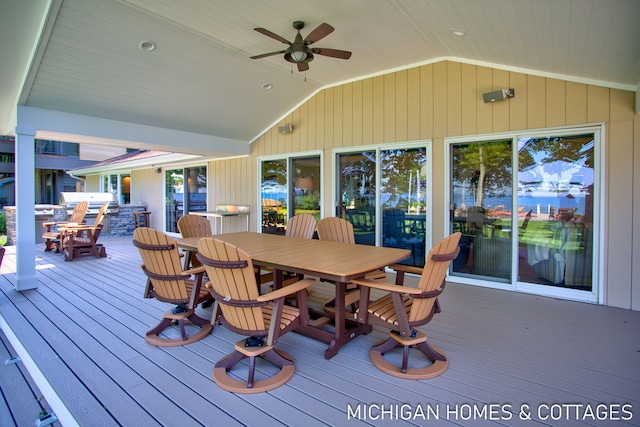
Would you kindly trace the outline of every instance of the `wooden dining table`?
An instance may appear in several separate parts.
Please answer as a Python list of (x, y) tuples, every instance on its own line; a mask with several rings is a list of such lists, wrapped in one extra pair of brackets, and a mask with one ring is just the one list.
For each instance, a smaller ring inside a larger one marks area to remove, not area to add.
[[(401, 261), (409, 257), (410, 251), (405, 249), (341, 243), (311, 239), (303, 239), (271, 234), (251, 232), (237, 232), (210, 236), (230, 243), (246, 251), (252, 258), (254, 265), (261, 267), (268, 267), (274, 270), (274, 287), (279, 288), (282, 283), (283, 271), (305, 275), (328, 281), (335, 284), (335, 307), (344, 307), (346, 286), (349, 281), (363, 276), (367, 273)], [(336, 310), (333, 333), (323, 328), (314, 326), (313, 322), (296, 331), (330, 344), (324, 353), (327, 359), (335, 356), (341, 347), (359, 335), (371, 332), (371, 325), (358, 323), (353, 319), (347, 319), (344, 310)], [(197, 252), (197, 242), (201, 237), (177, 239), (179, 247), (188, 252), (186, 258), (190, 258), (191, 252)]]

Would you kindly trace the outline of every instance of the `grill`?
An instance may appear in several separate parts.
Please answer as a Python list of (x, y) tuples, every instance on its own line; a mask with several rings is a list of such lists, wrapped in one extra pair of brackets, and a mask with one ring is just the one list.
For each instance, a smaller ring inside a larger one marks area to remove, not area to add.
[(116, 200), (116, 194), (97, 192), (60, 192), (60, 204), (65, 206), (66, 212), (70, 215), (77, 204), (82, 201), (89, 201), (87, 216), (96, 216), (103, 204), (109, 202), (109, 205), (106, 213), (110, 215), (118, 214), (119, 210), (119, 206)]

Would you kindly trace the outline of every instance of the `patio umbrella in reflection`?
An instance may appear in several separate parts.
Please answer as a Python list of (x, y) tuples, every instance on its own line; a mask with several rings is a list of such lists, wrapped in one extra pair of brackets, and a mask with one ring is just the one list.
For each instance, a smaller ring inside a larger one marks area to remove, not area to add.
[(286, 201), (288, 188), (285, 185), (281, 184), (274, 180), (262, 182), (261, 189), (261, 195), (263, 199), (271, 199), (278, 200), (282, 199)]
[(531, 190), (540, 189), (554, 192), (575, 190), (582, 191), (594, 183), (594, 173), (593, 168), (584, 166), (578, 163), (561, 160), (557, 160), (549, 163), (538, 164), (523, 171), (518, 174), (519, 186)]

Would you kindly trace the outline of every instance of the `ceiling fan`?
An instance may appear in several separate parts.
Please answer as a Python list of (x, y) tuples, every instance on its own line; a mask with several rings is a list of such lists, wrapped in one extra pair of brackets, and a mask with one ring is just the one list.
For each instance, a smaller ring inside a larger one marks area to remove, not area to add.
[(296, 20), (293, 24), (293, 28), (297, 30), (297, 34), (293, 43), (278, 35), (270, 31), (263, 28), (254, 28), (255, 31), (279, 41), (290, 46), (286, 50), (278, 51), (252, 56), (251, 59), (259, 59), (279, 54), (284, 54), (284, 59), (289, 62), (297, 64), (298, 72), (307, 71), (309, 68), (308, 63), (314, 59), (314, 54), (343, 59), (349, 59), (352, 53), (348, 51), (334, 49), (320, 48), (311, 48), (310, 45), (324, 38), (335, 30), (330, 24), (323, 23), (316, 28), (303, 39), (299, 31), (304, 28), (304, 22)]

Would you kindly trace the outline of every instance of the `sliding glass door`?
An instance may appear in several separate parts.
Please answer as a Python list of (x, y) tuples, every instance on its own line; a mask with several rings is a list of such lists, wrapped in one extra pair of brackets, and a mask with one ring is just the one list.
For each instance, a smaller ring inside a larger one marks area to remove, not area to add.
[(594, 244), (594, 176), (595, 142), (593, 133), (578, 135), (522, 138), (518, 140), (519, 156), (518, 190), (520, 211), (519, 215), (523, 218), (518, 235), (518, 245), (520, 264), (519, 281), (547, 286), (553, 286), (593, 292), (592, 280)]
[(268, 159), (259, 159), (260, 173), (261, 228), (263, 233), (284, 234), (289, 217), (302, 213), (312, 214), (318, 221), (321, 216), (321, 156), (316, 153), (304, 155), (299, 153), (294, 156), (290, 156)]
[(207, 179), (206, 166), (188, 168), (165, 170), (165, 199), (166, 197), (165, 227), (167, 232), (179, 232), (177, 226), (177, 222), (182, 216), (187, 214), (192, 211), (207, 211)]
[(597, 183), (600, 128), (578, 131), (562, 131), (513, 136), (508, 138), (465, 141), (461, 138), (449, 142), (449, 175), (450, 231), (462, 231), (461, 252), (453, 264), (452, 275), (509, 289), (559, 296), (596, 302), (599, 297), (594, 261), (596, 249), (600, 199)]
[(339, 177), (336, 181), (338, 186), (337, 191), (341, 200), (336, 206), (335, 216), (343, 218), (352, 223), (354, 228), (356, 243), (361, 244), (375, 245), (377, 224), (376, 219), (377, 172), (376, 163), (376, 151), (362, 151), (361, 152), (341, 153), (337, 155), (338, 173)]
[(480, 275), (486, 280), (506, 282), (511, 280), (512, 232), (512, 170), (511, 166), (512, 146), (511, 140), (483, 141), (452, 144), (450, 148), (451, 152), (451, 181), (450, 185), (451, 215), (451, 232), (462, 231), (461, 252), (453, 264), (453, 273)]
[(353, 224), (355, 233), (356, 243), (409, 249), (412, 255), (402, 263), (417, 266), (424, 266), (426, 245), (428, 240), (428, 216), (430, 212), (430, 174), (426, 142), (418, 145), (401, 146), (397, 144), (359, 151), (340, 151), (336, 154), (337, 176), (337, 193), (340, 199), (336, 205), (336, 215), (345, 219)]

